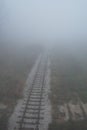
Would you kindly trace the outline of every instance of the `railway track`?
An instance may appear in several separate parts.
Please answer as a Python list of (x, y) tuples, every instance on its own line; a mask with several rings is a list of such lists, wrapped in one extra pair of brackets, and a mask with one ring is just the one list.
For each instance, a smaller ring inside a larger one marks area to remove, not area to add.
[(46, 56), (42, 56), (40, 59), (39, 63), (38, 64), (37, 69), (34, 76), (33, 80), (29, 88), (26, 93), (24, 98), (22, 102), (22, 105), (19, 111), (20, 114), (18, 115), (15, 127), (14, 126), (14, 130), (40, 130), (40, 127), (42, 123), (44, 120), (44, 115), (45, 99), (46, 95), (45, 88), (45, 83), (47, 68), (47, 58)]

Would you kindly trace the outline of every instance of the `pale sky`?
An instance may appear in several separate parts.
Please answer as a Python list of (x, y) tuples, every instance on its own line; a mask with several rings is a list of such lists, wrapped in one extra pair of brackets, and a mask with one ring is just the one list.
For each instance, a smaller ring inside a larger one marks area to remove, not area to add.
[(87, 0), (0, 0), (1, 1), (3, 6), (2, 5), (0, 16), (1, 14), (1, 18), (0, 20), (2, 24), (0, 24), (2, 26), (0, 27), (5, 37), (10, 38), (16, 39), (20, 37), (23, 39), (28, 39), (50, 40), (67, 39), (79, 39), (84, 38), (82, 39), (87, 39)]

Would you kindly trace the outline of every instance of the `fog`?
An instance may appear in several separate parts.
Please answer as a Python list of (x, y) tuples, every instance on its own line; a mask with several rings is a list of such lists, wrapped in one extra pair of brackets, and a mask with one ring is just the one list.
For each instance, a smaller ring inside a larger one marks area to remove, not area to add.
[(0, 30), (1, 38), (6, 41), (18, 41), (27, 42), (29, 43), (30, 41), (37, 42), (46, 43), (46, 45), (49, 41), (49, 44), (52, 43), (56, 42), (57, 43), (60, 41), (68, 41), (69, 43), (72, 41), (86, 41), (87, 39), (86, 35), (87, 33), (87, 7), (86, 9), (87, 1), (85, 0), (63, 0), (61, 1), (57, 0), (51, 1), (53, 0), (43, 0), (45, 1), (37, 0), (38, 1), (34, 0), (30, 1), (26, 0), (0, 0)]
[[(18, 108), (18, 111), (14, 114), (19, 117), (16, 120), (14, 115), (11, 123), (11, 125), (16, 124), (19, 126), (12, 126), (16, 129), (18, 127), (20, 129), (27, 126), (32, 129), (36, 127), (36, 125), (38, 130), (40, 126), (43, 130), (44, 126), (43, 120), (46, 124), (52, 115), (52, 123), (48, 126), (54, 128), (50, 130), (66, 129), (67, 130), (75, 129), (73, 130), (87, 129), (87, 125), (85, 126), (87, 119), (87, 0), (0, 0), (0, 130), (7, 130), (9, 118), (14, 110), (18, 100), (22, 98), (26, 107), (23, 105), (24, 110)], [(37, 100), (39, 96), (41, 101), (33, 101), (33, 93), (37, 95), (35, 98)], [(28, 114), (30, 113), (29, 118), (27, 118), (27, 110), (29, 103), (31, 108)], [(34, 66), (36, 62), (38, 63), (34, 69), (32, 73), (30, 73)], [(26, 90), (30, 90), (29, 91), (29, 97), (28, 95), (28, 91), (26, 91), (27, 93), (23, 94), (26, 86)], [(68, 103), (73, 103), (72, 111)], [(72, 116), (75, 112), (76, 118), (75, 122), (73, 122), (74, 116)], [(42, 101), (45, 94), (47, 102)], [(35, 107), (36, 112), (30, 111)], [(52, 109), (51, 114), (49, 109), (50, 105)], [(29, 74), (31, 74), (30, 79), (28, 80)], [(3, 104), (4, 104), (6, 108), (2, 108)], [(46, 89), (46, 93), (42, 92)], [(37, 107), (37, 103), (39, 105), (40, 102), (40, 106)], [(44, 120), (43, 115), (44, 115), (46, 120)], [(27, 101), (27, 95), (29, 98)], [(73, 111), (75, 107), (76, 111)], [(24, 114), (20, 113), (23, 111)], [(63, 116), (58, 115), (59, 113)], [(26, 85), (26, 80), (28, 81)], [(35, 92), (33, 91), (35, 87)], [(26, 101), (28, 102), (26, 106)], [(20, 126), (17, 124), (19, 122)], [(36, 122), (34, 127), (34, 122)], [(29, 80), (31, 80), (30, 84)], [(47, 111), (44, 109), (48, 109)], [(79, 112), (81, 108), (81, 112)], [(82, 103), (84, 106), (83, 108)], [(29, 126), (27, 125), (32, 124)]]
[(4, 46), (5, 44), (5, 48), (10, 48), (10, 50), (15, 47), (16, 48), (14, 49), (27, 47), (28, 45), (32, 44), (33, 46), (38, 43), (40, 45), (46, 45), (46, 47), (51, 47), (56, 46), (59, 50), (61, 47), (63, 53), (65, 51), (72, 52), (74, 56), (75, 55), (83, 55), (82, 57), (86, 56), (87, 46), (87, 7), (86, 9), (87, 1), (85, 0), (63, 0), (61, 1), (57, 0), (51, 1), (53, 0), (43, 0), (45, 1), (38, 0), (34, 0), (30, 1), (26, 0), (0, 0), (0, 45)]

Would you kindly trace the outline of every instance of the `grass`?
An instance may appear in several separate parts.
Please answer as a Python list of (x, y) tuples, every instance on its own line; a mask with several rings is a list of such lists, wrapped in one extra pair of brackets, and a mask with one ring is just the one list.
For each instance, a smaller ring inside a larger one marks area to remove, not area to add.
[[(58, 115), (58, 105), (66, 103), (70, 101), (71, 99), (76, 100), (77, 100), (75, 94), (76, 93), (78, 94), (80, 98), (83, 102), (87, 103), (87, 70), (86, 66), (87, 65), (83, 65), (83, 60), (77, 60), (80, 58), (76, 58), (72, 55), (67, 52), (63, 53), (64, 52), (58, 52), (58, 50), (53, 54), (51, 54), (51, 73), (51, 92), (50, 97), (52, 105), (52, 122), (49, 127), (49, 130), (78, 130), (82, 129), (86, 130), (87, 128), (87, 126), (85, 120), (80, 122), (73, 122), (69, 121), (65, 123), (64, 122), (61, 124), (57, 121)], [(85, 68), (83, 67), (85, 66)]]
[[(22, 98), (23, 91), (25, 84), (27, 78), (30, 71), (42, 49), (41, 48), (39, 45), (33, 45), (26, 46), (23, 48), (22, 49), (20, 45), (18, 48), (18, 46), (13, 48), (9, 46), (10, 48), (3, 46), (3, 48), (0, 48), (0, 102), (6, 105), (7, 107), (8, 108), (4, 111), (3, 112), (2, 116), (0, 120), (0, 130), (7, 130), (6, 125), (7, 127), (7, 122), (9, 117), (13, 111), (18, 99)], [(4, 113), (5, 111), (5, 115)]]
[(81, 129), (86, 130), (87, 128), (87, 124), (86, 126), (87, 122), (86, 124), (87, 121), (83, 121), (73, 122), (70, 121), (62, 124), (60, 124), (53, 122), (53, 123), (49, 125), (49, 130), (83, 130)]

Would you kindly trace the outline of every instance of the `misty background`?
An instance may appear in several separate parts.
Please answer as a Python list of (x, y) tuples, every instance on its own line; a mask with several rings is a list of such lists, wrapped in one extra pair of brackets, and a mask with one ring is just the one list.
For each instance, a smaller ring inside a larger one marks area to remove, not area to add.
[(40, 51), (44, 46), (50, 48), (52, 48), (52, 52), (53, 54), (56, 47), (61, 53), (66, 53), (71, 54), (76, 58), (80, 60), (85, 63), (86, 63), (87, 59), (86, 60), (87, 50), (87, 7), (86, 9), (87, 1), (85, 0), (63, 0), (61, 1), (57, 0), (51, 1), (53, 0), (43, 0), (45, 1), (38, 0), (34, 0), (30, 1), (26, 0), (0, 0), (0, 56), (3, 57), (9, 56), (12, 57), (12, 55), (16, 55), (17, 58), (19, 54), (22, 58), (26, 53), (31, 52), (35, 52), (32, 50)]
[[(50, 48), (52, 54), (53, 53), (55, 52), (56, 57), (61, 54), (60, 58), (63, 55), (70, 56), (75, 58), (75, 61), (79, 59), (79, 64), (84, 67), (85, 66), (86, 68), (87, 62), (87, 56), (86, 58), (87, 52), (87, 7), (86, 9), (87, 1), (85, 0), (63, 0), (61, 1), (57, 0), (51, 1), (53, 0), (43, 0), (45, 1), (38, 0), (34, 0), (30, 1), (26, 0), (0, 0), (0, 59), (1, 71), (3, 71), (2, 67), (6, 73), (4, 74), (5, 76), (7, 72), (7, 68), (9, 68), (8, 71), (11, 67), (14, 68), (19, 67), (23, 70), (23, 67), (28, 69), (28, 66), (31, 62), (31, 59), (34, 59), (42, 52), (43, 48)], [(34, 64), (34, 60), (32, 62)]]
[[(6, 130), (8, 118), (12, 112), (16, 104), (18, 99), (19, 99), (24, 95), (22, 95), (25, 83), (29, 73), (38, 57), (46, 49), (48, 49), (49, 55), (51, 62), (51, 67), (52, 73), (51, 78), (56, 77), (57, 81), (59, 77), (61, 83), (60, 87), (65, 93), (66, 85), (70, 89), (69, 95), (74, 91), (79, 90), (79, 94), (82, 99), (87, 99), (87, 85), (87, 46), (87, 0), (0, 0), (0, 104), (2, 103), (6, 105), (7, 109), (0, 113), (0, 130)], [(54, 91), (59, 96), (58, 92), (61, 93), (57, 88), (58, 82), (53, 85)], [(67, 91), (66, 94), (64, 97), (67, 97)], [(71, 78), (67, 78), (67, 76), (70, 77)], [(83, 94), (82, 92), (83, 89)]]
[[(85, 0), (61, 0), (63, 1), (55, 0), (43, 0), (45, 1), (39, 0), (34, 0), (30, 1), (26, 0), (0, 0), (0, 55), (15, 55), (11, 53), (19, 54), (19, 52), (22, 57), (25, 53), (29, 52), (28, 50), (32, 45), (34, 50), (36, 49), (40, 51), (39, 47), (42, 48), (46, 47), (51, 48), (52, 48), (52, 53), (55, 53), (54, 48), (55, 48), (59, 49), (56, 51), (61, 51), (61, 53), (66, 53), (66, 52), (73, 55), (79, 59), (83, 61), (81, 63), (86, 62), (87, 48), (87, 7), (86, 9), (87, 1)], [(34, 52), (31, 48), (31, 52)]]
[(23, 0), (0, 0), (0, 32), (2, 36), (1, 36), (3, 40), (7, 41), (19, 41), (23, 42), (27, 41), (28, 43), (32, 41), (34, 42), (39, 41), (37, 42), (47, 43), (48, 41), (53, 43), (58, 41), (61, 40), (65, 42), (65, 40), (69, 42), (71, 41), (78, 40), (82, 42), (83, 40), (86, 41), (87, 39), (86, 35), (87, 33), (87, 7), (86, 9), (87, 1), (85, 0), (63, 0), (61, 1), (57, 0), (51, 1), (53, 0), (43, 0), (45, 1), (37, 0), (31, 0), (33, 1)]

